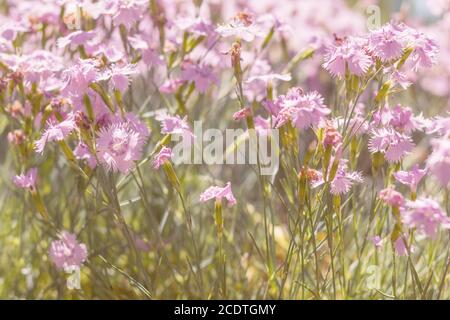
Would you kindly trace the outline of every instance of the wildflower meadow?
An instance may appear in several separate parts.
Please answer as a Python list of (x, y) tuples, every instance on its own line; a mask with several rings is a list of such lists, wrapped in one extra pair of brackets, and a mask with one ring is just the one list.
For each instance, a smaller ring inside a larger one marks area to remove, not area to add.
[(252, 299), (291, 300), (334, 299), (450, 299), (450, 1), (313, 0), (0, 0), (0, 299)]

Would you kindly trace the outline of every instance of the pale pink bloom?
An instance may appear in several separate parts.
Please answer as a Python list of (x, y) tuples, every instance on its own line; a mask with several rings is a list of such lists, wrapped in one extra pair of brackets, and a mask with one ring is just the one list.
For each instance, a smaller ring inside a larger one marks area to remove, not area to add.
[(379, 192), (378, 197), (386, 204), (393, 207), (399, 207), (404, 203), (404, 199), (401, 193), (397, 192), (397, 191), (390, 187), (384, 189)]
[(59, 237), (59, 240), (54, 240), (51, 244), (49, 250), (49, 254), (50, 258), (55, 265), (57, 269), (63, 269), (67, 271), (72, 270), (73, 267), (80, 267), (86, 261), (87, 257), (87, 250), (85, 245), (77, 241), (75, 235), (70, 233), (64, 230)]
[(376, 236), (371, 237), (371, 240), (376, 248), (378, 248), (382, 247), (383, 241), (383, 240), (380, 236), (376, 235)]
[(123, 93), (128, 87), (130, 83), (130, 79), (132, 75), (137, 73), (136, 65), (132, 64), (127, 64), (123, 65), (113, 64), (112, 66), (96, 78), (97, 81), (105, 80), (109, 80), (112, 87), (118, 90)]
[(379, 29), (372, 31), (369, 36), (368, 43), (369, 48), (374, 55), (378, 58), (385, 62), (400, 58), (403, 52), (402, 30), (393, 24), (387, 24)]
[[(331, 182), (331, 193), (335, 195), (345, 194), (349, 192), (354, 183), (359, 183), (363, 182), (363, 178), (360, 172), (348, 172), (348, 160), (342, 158), (339, 162), (337, 171), (334, 178)], [(315, 188), (326, 183), (321, 172), (317, 171), (317, 178), (311, 184), (313, 188)], [(333, 165), (334, 159), (332, 159), (328, 173), (329, 174)]]
[(371, 58), (362, 46), (361, 39), (352, 37), (347, 39), (341, 40), (329, 47), (324, 59), (323, 67), (334, 76), (340, 78), (344, 77), (347, 69), (350, 73), (360, 77), (364, 75), (373, 63)]
[(334, 127), (332, 122), (328, 121), (324, 130), (323, 146), (324, 145), (325, 147), (330, 146), (336, 146), (342, 143), (342, 136), (335, 127)]
[(422, 178), (424, 177), (427, 171), (426, 169), (420, 169), (418, 164), (417, 164), (412, 167), (411, 171), (398, 171), (393, 174), (396, 180), (401, 183), (410, 187), (411, 192), (415, 192), (417, 191), (417, 187)]
[(251, 109), (248, 107), (246, 107), (238, 111), (233, 114), (233, 119), (236, 121), (244, 119), (251, 115)]
[(216, 28), (216, 32), (222, 36), (226, 38), (231, 36), (249, 42), (253, 41), (257, 37), (262, 37), (263, 34), (259, 27), (255, 25), (253, 21), (253, 17), (249, 14), (237, 14), (232, 21), (228, 24), (220, 26)]
[(373, 129), (371, 132), (371, 136), (369, 140), (369, 149), (371, 153), (382, 152), (385, 156), (388, 162), (398, 162), (413, 149), (414, 145), (410, 136), (400, 133), (390, 128), (387, 129), (384, 128), (380, 129)]
[(274, 123), (276, 128), (283, 126), (287, 121), (291, 120), (296, 127), (300, 129), (305, 129), (312, 126), (317, 126), (331, 111), (325, 106), (323, 97), (317, 91), (310, 92), (305, 94), (301, 88), (291, 88), (286, 95), (279, 96), (274, 103), (277, 107), (271, 107), (273, 111), (277, 112)]
[(109, 171), (119, 171), (126, 174), (141, 157), (144, 144), (146, 143), (147, 137), (137, 130), (133, 126), (129, 121), (124, 121), (120, 123), (113, 123), (107, 127), (100, 130), (97, 140), (97, 157), (100, 163), (106, 167)]
[(254, 118), (254, 124), (256, 133), (261, 136), (266, 136), (270, 135), (271, 125), (270, 119), (265, 119), (259, 115), (255, 117)]
[(398, 70), (395, 66), (391, 66), (391, 67), (385, 69), (383, 73), (388, 74), (390, 80), (391, 80), (394, 85), (397, 85), (406, 90), (412, 83), (412, 82), (408, 80), (406, 74)]
[(413, 29), (405, 26), (405, 38), (407, 39), (408, 45), (414, 49), (411, 55), (408, 60), (411, 65), (413, 70), (416, 71), (420, 68), (430, 68), (436, 63), (439, 50), (438, 46), (434, 40), (428, 37), (424, 34)]
[(128, 37), (128, 40), (132, 47), (137, 50), (141, 52), (142, 58), (142, 59), (147, 66), (157, 66), (162, 65), (164, 64), (164, 60), (162, 55), (158, 53), (156, 49), (152, 48), (147, 41), (145, 41), (138, 36), (134, 36), (136, 37)]
[(63, 83), (62, 94), (66, 97), (81, 97), (85, 94), (88, 89), (89, 85), (95, 81), (98, 76), (98, 72), (95, 61), (91, 59), (79, 59), (76, 64), (63, 71), (62, 75)]
[(13, 177), (12, 180), (15, 185), (20, 188), (27, 188), (34, 191), (35, 187), (37, 178), (37, 168), (31, 168), (25, 173), (20, 174)]
[(180, 134), (184, 137), (191, 140), (194, 138), (194, 133), (193, 135), (192, 130), (187, 121), (187, 115), (182, 119), (179, 115), (171, 116), (164, 113), (160, 113), (155, 117), (161, 124), (161, 134)]
[(444, 138), (434, 139), (431, 142), (433, 148), (433, 152), (430, 155), (427, 160), (427, 167), (429, 171), (438, 181), (443, 187), (448, 187), (450, 180), (450, 139), (443, 137)]
[(249, 77), (246, 83), (259, 82), (261, 82), (266, 85), (270, 82), (272, 82), (276, 80), (286, 81), (290, 81), (292, 78), (290, 74), (282, 74), (270, 73), (272, 74), (258, 75)]
[(222, 188), (217, 186), (212, 186), (205, 190), (200, 196), (200, 200), (201, 202), (205, 202), (211, 199), (222, 200), (222, 198), (225, 198), (230, 206), (236, 204), (236, 200), (232, 192), (231, 186), (231, 182), (227, 182), (226, 186)]
[(138, 21), (142, 18), (143, 14), (148, 10), (148, 5), (149, 5), (147, 0), (115, 0), (116, 5), (115, 8), (116, 10), (113, 16), (113, 21), (115, 26), (123, 25), (128, 30)]
[(386, 105), (375, 113), (373, 117), (373, 124), (380, 126), (389, 126), (393, 127), (397, 131), (402, 132), (408, 134), (416, 130), (420, 130), (424, 127), (426, 122), (421, 115), (415, 116), (412, 111), (410, 107), (404, 107), (398, 104), (393, 108), (391, 108), (387, 105)]
[(73, 113), (70, 113), (66, 118), (66, 119), (61, 122), (57, 123), (56, 121), (52, 120), (47, 120), (47, 127), (42, 135), (40, 139), (35, 142), (34, 147), (36, 152), (42, 154), (47, 143), (53, 141), (62, 141), (75, 130), (76, 126)]
[[(400, 236), (395, 240), (394, 245), (395, 250), (398, 256), (404, 256), (408, 255), (408, 250), (404, 239), (402, 239), (406, 236), (402, 235), (404, 236)], [(411, 244), (410, 249), (410, 250), (412, 254), (415, 250), (415, 249)]]
[(197, 36), (202, 37), (206, 37), (207, 46), (209, 47), (213, 41), (217, 39), (217, 33), (214, 26), (211, 22), (205, 20), (201, 17), (193, 18), (187, 17), (179, 18), (174, 21), (174, 23), (180, 30), (185, 31)]
[(95, 37), (96, 33), (93, 31), (87, 31), (77, 30), (79, 31), (75, 31), (64, 37), (58, 38), (57, 43), (58, 47), (63, 48), (67, 46), (68, 45), (72, 46), (72, 45), (76, 46), (85, 44), (87, 41), (91, 40)]
[(165, 93), (173, 93), (177, 91), (185, 82), (184, 80), (180, 79), (167, 79), (159, 88), (160, 92)]
[(77, 159), (81, 160), (85, 160), (90, 168), (95, 168), (97, 164), (97, 162), (95, 158), (89, 150), (89, 149), (85, 143), (80, 142), (74, 150), (74, 155)]
[(447, 136), (450, 132), (450, 117), (447, 115), (448, 116), (444, 117), (439, 116), (431, 120), (427, 124), (427, 128), (426, 133), (429, 134), (436, 134), (440, 136)]
[(435, 200), (428, 198), (422, 198), (415, 201), (407, 201), (401, 209), (402, 220), (404, 224), (410, 228), (416, 228), (421, 233), (433, 239), (436, 237), (439, 226), (446, 229), (450, 229), (450, 220), (442, 210), (439, 205)]
[(157, 155), (155, 155), (152, 165), (154, 169), (159, 169), (161, 165), (165, 164), (163, 163), (171, 159), (173, 155), (172, 150), (173, 149), (163, 146)]
[(208, 88), (211, 84), (219, 85), (219, 78), (215, 75), (211, 66), (203, 64), (196, 64), (188, 60), (187, 60), (182, 63), (181, 69), (182, 69), (181, 75), (181, 79), (185, 81), (193, 81), (197, 90), (202, 93), (205, 93)]

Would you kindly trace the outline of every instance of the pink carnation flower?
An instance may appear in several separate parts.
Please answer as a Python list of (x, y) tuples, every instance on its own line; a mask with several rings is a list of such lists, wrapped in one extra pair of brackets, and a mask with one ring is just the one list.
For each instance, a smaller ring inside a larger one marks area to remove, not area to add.
[(263, 35), (262, 31), (254, 24), (254, 20), (252, 15), (247, 13), (238, 13), (229, 24), (220, 26), (216, 28), (216, 32), (223, 37), (228, 37), (232, 36), (243, 40), (249, 42), (253, 41), (257, 37), (262, 37)]
[(209, 86), (214, 83), (217, 85), (219, 84), (219, 80), (217, 76), (213, 73), (213, 69), (211, 66), (203, 64), (196, 64), (188, 60), (183, 62), (182, 67), (181, 79), (185, 81), (193, 81), (197, 90), (202, 93), (205, 93)]
[[(395, 240), (394, 245), (395, 250), (398, 256), (406, 256), (408, 255), (408, 251), (407, 247), (403, 238), (405, 237), (404, 235), (402, 236), (400, 236)], [(410, 249), (410, 250), (412, 254), (415, 250), (415, 249), (411, 244)]]
[(304, 94), (301, 88), (291, 88), (286, 95), (279, 96), (275, 102), (275, 106), (268, 106), (272, 111), (276, 112), (275, 126), (277, 129), (283, 125), (289, 120), (299, 129), (305, 129), (311, 126), (317, 126), (331, 111), (325, 106), (323, 97), (316, 91)]
[(442, 210), (439, 205), (435, 200), (428, 198), (425, 198), (414, 201), (407, 201), (401, 209), (402, 222), (410, 228), (416, 228), (420, 232), (433, 239), (436, 237), (438, 228), (440, 226), (446, 229), (450, 229), (450, 220)]
[(404, 202), (404, 199), (401, 193), (400, 193), (393, 189), (389, 187), (380, 191), (378, 197), (385, 203), (390, 206), (399, 208)]
[(95, 158), (84, 143), (80, 142), (74, 150), (74, 155), (77, 159), (81, 160), (85, 160), (90, 168), (95, 168), (97, 164), (97, 162)]
[(155, 117), (161, 124), (161, 134), (179, 134), (183, 136), (183, 137), (192, 141), (194, 137), (192, 130), (187, 121), (187, 117), (181, 118), (179, 115), (171, 116), (164, 113), (160, 113)]
[(329, 47), (324, 59), (323, 67), (334, 76), (341, 78), (345, 76), (347, 68), (351, 74), (362, 77), (373, 63), (372, 58), (367, 53), (363, 47), (361, 38), (352, 38), (337, 41), (337, 43)]
[(427, 171), (426, 169), (421, 169), (420, 170), (419, 165), (415, 164), (409, 173), (408, 171), (398, 171), (393, 174), (396, 180), (401, 183), (410, 187), (411, 192), (415, 192), (417, 191), (417, 187), (422, 178), (424, 177)]
[(383, 128), (381, 129), (373, 129), (371, 132), (371, 136), (369, 142), (369, 148), (370, 152), (374, 153), (379, 152), (384, 153), (386, 158), (390, 162), (398, 162), (407, 154), (413, 149), (414, 145), (412, 141), (411, 137), (400, 133), (390, 128), (388, 129)]
[(427, 160), (427, 167), (428, 169), (443, 187), (447, 187), (450, 182), (450, 139), (443, 137), (445, 138), (433, 139), (431, 142), (433, 151), (430, 155)]
[(377, 236), (373, 236), (371, 239), (372, 242), (376, 248), (380, 248), (381, 247), (383, 243), (383, 239), (380, 236), (376, 235)]
[(58, 47), (63, 48), (67, 46), (68, 45), (72, 46), (72, 45), (76, 46), (85, 44), (88, 40), (92, 40), (95, 36), (97, 34), (93, 31), (85, 31), (79, 30), (73, 32), (66, 36), (58, 39), (57, 42)]
[(15, 185), (20, 188), (27, 188), (31, 190), (34, 190), (35, 188), (37, 176), (37, 168), (31, 168), (25, 173), (20, 174), (13, 177), (12, 180)]
[(395, 25), (391, 24), (387, 24), (379, 29), (378, 29), (371, 32), (368, 42), (369, 48), (375, 56), (385, 62), (400, 58), (403, 52), (403, 45), (401, 29)]
[[(349, 172), (347, 162), (349, 161), (342, 158), (339, 162), (337, 171), (334, 178), (331, 182), (331, 186), (330, 190), (333, 195), (345, 194), (349, 192), (354, 183), (359, 183), (363, 182), (363, 176), (358, 172)], [(315, 188), (326, 183), (321, 172), (317, 171), (316, 174), (317, 177), (312, 181), (312, 187)], [(334, 161), (330, 161), (330, 169)], [(330, 170), (327, 171), (330, 172)]]
[(99, 162), (109, 170), (114, 171), (119, 171), (126, 174), (141, 157), (143, 148), (148, 136), (141, 131), (129, 120), (113, 123), (100, 131), (97, 140), (97, 155)]
[(173, 149), (164, 146), (154, 158), (152, 165), (154, 169), (159, 169), (161, 165), (165, 164), (163, 163), (171, 159), (173, 155), (172, 150)]
[(236, 200), (232, 192), (231, 186), (231, 182), (227, 182), (226, 186), (222, 188), (217, 186), (212, 186), (205, 190), (200, 196), (200, 200), (201, 202), (205, 202), (211, 199), (215, 199), (220, 201), (223, 198), (225, 198), (230, 206), (236, 204)]
[(57, 269), (71, 270), (74, 267), (79, 267), (86, 261), (87, 257), (87, 250), (85, 245), (78, 242), (75, 235), (65, 231), (60, 235), (59, 240), (54, 240), (51, 244), (49, 250), (49, 254), (50, 258), (55, 265)]
[(98, 75), (98, 71), (96, 67), (94, 59), (80, 59), (76, 64), (63, 71), (62, 76), (63, 82), (64, 84), (61, 93), (66, 97), (81, 97), (88, 91), (89, 85), (97, 79)]
[(74, 118), (74, 114), (70, 113), (66, 118), (66, 119), (61, 122), (57, 123), (53, 120), (47, 120), (47, 127), (42, 135), (40, 139), (35, 142), (35, 152), (42, 154), (47, 143), (51, 141), (62, 141), (76, 128), (76, 124)]
[(159, 88), (160, 92), (165, 93), (173, 93), (177, 91), (185, 82), (185, 80), (179, 79), (168, 79), (170, 80), (166, 80)]

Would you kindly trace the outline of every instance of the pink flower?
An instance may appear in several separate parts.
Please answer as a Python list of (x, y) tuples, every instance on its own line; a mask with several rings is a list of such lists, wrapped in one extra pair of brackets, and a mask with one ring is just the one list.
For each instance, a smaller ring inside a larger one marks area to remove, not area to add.
[(450, 220), (442, 210), (439, 205), (435, 200), (428, 198), (424, 198), (413, 201), (407, 201), (401, 209), (402, 220), (404, 224), (410, 228), (417, 228), (418, 231), (433, 239), (436, 237), (438, 228), (440, 226), (446, 229), (450, 229)]
[(244, 119), (251, 115), (251, 109), (248, 107), (246, 107), (238, 111), (233, 114), (233, 119), (236, 121)]
[(371, 240), (376, 248), (380, 248), (381, 247), (383, 243), (383, 239), (380, 236), (376, 235), (371, 238)]
[(272, 73), (270, 74), (258, 75), (249, 77), (249, 79), (245, 82), (248, 83), (256, 82), (260, 82), (265, 83), (266, 87), (269, 82), (273, 82), (274, 80), (289, 81), (293, 78), (291, 76), (288, 72), (288, 74), (280, 74)]
[(113, 123), (107, 127), (100, 130), (97, 140), (97, 156), (101, 164), (111, 171), (119, 171), (126, 174), (134, 165), (135, 161), (138, 161), (141, 157), (143, 148), (148, 136), (139, 131), (131, 121), (125, 120), (125, 121)]
[[(347, 164), (348, 160), (343, 159), (339, 160), (338, 168), (336, 172), (335, 176), (331, 182), (331, 188), (330, 190), (333, 195), (345, 194), (349, 192), (354, 183), (359, 183), (363, 182), (363, 176), (358, 172), (349, 172)], [(317, 171), (316, 173), (317, 177), (312, 182), (312, 187), (315, 188), (326, 183), (321, 172)], [(330, 164), (330, 169), (333, 165), (333, 158)], [(327, 173), (331, 173), (329, 169)]]
[(72, 45), (76, 46), (85, 44), (88, 40), (92, 40), (95, 36), (97, 34), (93, 31), (85, 31), (79, 30), (73, 32), (66, 36), (58, 39), (57, 42), (58, 47), (63, 48), (67, 46), (68, 45)]
[(32, 192), (35, 188), (37, 176), (37, 168), (30, 168), (25, 174), (23, 173), (19, 175), (13, 176), (12, 180), (15, 185), (20, 188), (29, 188)]
[(195, 137), (187, 121), (187, 117), (181, 118), (179, 115), (171, 116), (164, 113), (160, 113), (155, 117), (161, 124), (161, 133), (166, 134), (180, 134), (185, 138), (191, 140)]
[(159, 169), (161, 165), (165, 164), (163, 163), (171, 159), (173, 155), (172, 150), (169, 148), (164, 146), (154, 158), (152, 165), (154, 169)]
[(148, 0), (115, 0), (116, 5), (115, 8), (116, 10), (113, 16), (113, 21), (115, 26), (123, 25), (127, 30), (130, 30), (134, 23), (140, 20), (144, 14), (145, 10), (148, 10)]
[(434, 139), (431, 142), (433, 151), (430, 155), (427, 160), (427, 167), (428, 169), (443, 187), (447, 187), (450, 181), (450, 139), (443, 137), (444, 138)]
[(98, 75), (98, 71), (95, 65), (95, 61), (92, 59), (79, 59), (76, 64), (67, 69), (63, 71), (62, 76), (63, 81), (64, 85), (61, 91), (64, 97), (81, 97), (85, 94), (88, 89), (89, 85), (97, 79)]
[(439, 50), (438, 46), (435, 41), (428, 37), (422, 33), (406, 26), (404, 31), (406, 40), (408, 41), (408, 46), (412, 47), (413, 51), (409, 59), (408, 59), (411, 64), (414, 71), (416, 71), (420, 68), (430, 68), (436, 63), (437, 57)]
[(404, 202), (404, 199), (401, 193), (400, 193), (393, 189), (389, 187), (380, 191), (378, 197), (385, 203), (390, 206), (399, 208)]
[(173, 93), (177, 91), (185, 82), (184, 80), (180, 79), (168, 79), (170, 80), (166, 80), (159, 88), (160, 92), (165, 93)]
[(258, 135), (262, 136), (266, 136), (270, 134), (271, 127), (270, 120), (271, 119), (265, 119), (262, 117), (258, 115), (259, 116), (254, 117), (254, 123), (255, 129)]
[(87, 163), (90, 168), (95, 168), (97, 164), (97, 162), (95, 158), (89, 150), (89, 148), (84, 143), (80, 142), (74, 150), (74, 154), (77, 159), (82, 160), (86, 160)]
[(291, 88), (285, 96), (279, 96), (274, 104), (280, 107), (271, 107), (273, 111), (277, 112), (275, 122), (275, 127), (278, 128), (285, 124), (289, 119), (298, 129), (305, 129), (311, 126), (316, 126), (331, 112), (324, 104), (324, 99), (319, 93), (315, 91), (305, 94), (303, 92), (301, 88)]
[(236, 15), (230, 23), (226, 25), (222, 25), (216, 28), (216, 32), (220, 34), (224, 38), (232, 36), (243, 40), (249, 42), (253, 41), (257, 37), (261, 37), (264, 35), (259, 28), (254, 24), (253, 17), (251, 14), (241, 12)]
[(345, 76), (346, 71), (348, 67), (350, 74), (362, 77), (373, 63), (371, 58), (364, 49), (362, 43), (362, 39), (350, 37), (352, 38), (340, 40), (335, 44), (330, 46), (324, 60), (323, 67), (334, 76), (341, 78)]
[(196, 64), (188, 60), (183, 62), (182, 67), (181, 79), (185, 81), (193, 81), (197, 90), (202, 93), (205, 93), (207, 89), (210, 85), (214, 83), (217, 85), (219, 84), (219, 80), (217, 76), (213, 72), (213, 67), (203, 64)]
[[(405, 237), (404, 234), (403, 236), (399, 236), (395, 241), (394, 243), (394, 247), (396, 251), (397, 255), (401, 256), (405, 256), (409, 254), (408, 253), (407, 247), (403, 238)], [(411, 253), (413, 253), (415, 248), (411, 245), (410, 248)]]
[(232, 192), (231, 186), (231, 182), (227, 182), (226, 186), (222, 188), (217, 186), (212, 186), (205, 190), (200, 196), (200, 200), (201, 202), (205, 202), (211, 199), (215, 199), (221, 201), (222, 198), (226, 198), (227, 201), (230, 206), (236, 204), (236, 200)]
[(410, 187), (411, 192), (415, 192), (417, 191), (417, 187), (419, 183), (426, 173), (428, 171), (425, 169), (419, 169), (419, 167), (416, 163), (413, 167), (410, 172), (406, 171), (398, 171), (393, 174), (396, 180), (401, 183)]
[(395, 85), (397, 85), (406, 90), (412, 83), (408, 79), (406, 75), (393, 66), (392, 67), (386, 68), (384, 71), (385, 74), (388, 74), (390, 81)]
[(368, 42), (369, 48), (375, 56), (385, 62), (400, 58), (403, 52), (402, 30), (395, 25), (391, 24), (387, 24), (379, 29), (378, 29), (371, 32)]
[(136, 65), (132, 64), (127, 64), (123, 65), (113, 64), (110, 69), (105, 72), (97, 77), (96, 81), (105, 80), (109, 80), (112, 87), (118, 90), (123, 94), (130, 84), (130, 78), (133, 74), (137, 73)]
[(388, 129), (383, 128), (381, 129), (373, 129), (371, 132), (371, 136), (369, 142), (369, 148), (370, 152), (374, 153), (379, 152), (384, 153), (386, 158), (390, 162), (398, 162), (407, 154), (413, 149), (414, 145), (412, 141), (411, 137), (400, 133), (390, 128)]
[(57, 269), (63, 269), (67, 271), (72, 269), (74, 267), (79, 267), (86, 261), (87, 257), (87, 250), (85, 245), (78, 242), (75, 235), (65, 231), (63, 231), (58, 240), (54, 240), (51, 244), (49, 250), (49, 254), (50, 258), (55, 265)]
[(64, 121), (57, 123), (52, 120), (47, 120), (47, 127), (42, 135), (40, 139), (35, 142), (35, 152), (42, 154), (47, 142), (54, 141), (62, 141), (76, 128), (76, 124), (74, 118), (74, 114), (70, 113)]

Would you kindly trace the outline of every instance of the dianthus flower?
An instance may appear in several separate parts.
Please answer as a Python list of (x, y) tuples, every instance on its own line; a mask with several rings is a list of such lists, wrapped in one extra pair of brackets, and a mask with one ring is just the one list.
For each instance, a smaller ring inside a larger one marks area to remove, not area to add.
[(373, 129), (371, 132), (371, 136), (369, 142), (369, 148), (370, 152), (374, 153), (379, 152), (384, 153), (386, 159), (390, 162), (398, 162), (407, 154), (413, 149), (414, 145), (410, 136), (400, 133), (390, 128), (383, 128), (381, 129)]
[(42, 154), (47, 143), (51, 141), (62, 141), (76, 128), (76, 124), (74, 118), (74, 114), (70, 113), (66, 118), (66, 119), (61, 122), (57, 123), (56, 121), (52, 120), (47, 120), (47, 127), (42, 135), (40, 139), (35, 142), (35, 152)]
[(161, 148), (157, 155), (155, 155), (152, 165), (154, 169), (159, 169), (161, 165), (165, 164), (163, 163), (171, 159), (173, 155), (171, 148), (165, 147), (165, 146)]
[(13, 177), (12, 180), (15, 185), (20, 188), (23, 188), (30, 189), (32, 192), (35, 188), (37, 176), (37, 168), (31, 168), (25, 173), (20, 174)]
[(401, 193), (400, 193), (393, 189), (389, 187), (384, 189), (379, 192), (378, 197), (385, 203), (390, 206), (399, 208), (404, 202), (404, 199)]
[(393, 175), (397, 181), (401, 183), (410, 187), (411, 192), (415, 192), (417, 191), (417, 187), (419, 183), (426, 173), (428, 171), (425, 169), (420, 169), (418, 164), (414, 165), (411, 171), (398, 171), (393, 174)]
[(227, 182), (226, 186), (222, 188), (217, 186), (212, 186), (205, 190), (200, 196), (200, 200), (201, 202), (205, 202), (211, 199), (215, 199), (220, 201), (223, 198), (225, 198), (230, 206), (236, 204), (236, 200), (232, 192), (231, 186), (231, 182)]
[(445, 138), (433, 139), (431, 142), (433, 150), (427, 160), (427, 167), (430, 172), (438, 181), (443, 187), (447, 187), (450, 181), (450, 139), (443, 137)]
[(87, 250), (85, 245), (78, 242), (75, 235), (65, 231), (60, 235), (59, 240), (54, 240), (51, 244), (49, 250), (49, 254), (50, 258), (55, 265), (57, 269), (63, 269), (66, 271), (70, 270), (74, 267), (79, 267), (86, 261), (87, 257)]
[(410, 228), (416, 228), (421, 233), (433, 239), (437, 236), (438, 227), (440, 226), (446, 229), (450, 229), (450, 220), (442, 210), (439, 205), (435, 200), (428, 198), (422, 198), (415, 201), (407, 201), (401, 209), (401, 214), (403, 223)]

